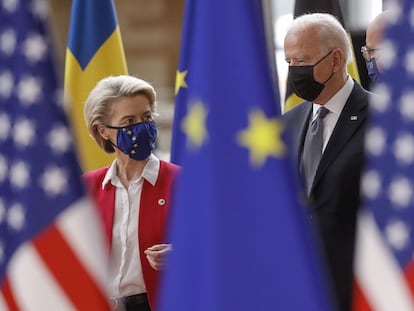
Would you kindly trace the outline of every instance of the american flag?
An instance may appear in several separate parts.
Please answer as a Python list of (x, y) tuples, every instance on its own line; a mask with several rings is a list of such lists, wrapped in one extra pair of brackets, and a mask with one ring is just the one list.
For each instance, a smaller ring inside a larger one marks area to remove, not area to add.
[(95, 210), (86, 197), (80, 176), (81, 171), (76, 158), (73, 139), (63, 108), (62, 92), (57, 78), (51, 53), (53, 49), (46, 27), (48, 8), (47, 2), (42, 0), (0, 0), (0, 310), (109, 310), (103, 285), (105, 274), (103, 240)]
[(359, 218), (356, 259), (356, 275), (359, 293), (356, 297), (354, 310), (394, 310), (403, 311), (414, 310), (414, 142), (414, 2), (411, 0), (389, 1), (390, 20), (378, 54), (378, 60), (383, 65), (382, 82), (377, 85), (374, 91), (376, 95), (371, 97), (371, 119), (366, 138), (367, 166), (362, 179), (362, 190), (364, 197), (364, 207)]

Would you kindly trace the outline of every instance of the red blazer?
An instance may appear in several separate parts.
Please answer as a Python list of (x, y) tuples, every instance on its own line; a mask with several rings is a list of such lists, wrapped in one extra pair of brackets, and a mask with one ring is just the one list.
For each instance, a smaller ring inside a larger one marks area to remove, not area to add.
[[(160, 161), (160, 169), (155, 186), (152, 186), (148, 181), (144, 180), (140, 202), (138, 233), (138, 239), (141, 263), (143, 275), (149, 301), (152, 309), (156, 300), (158, 285), (159, 272), (153, 269), (146, 258), (144, 251), (149, 247), (155, 244), (165, 243), (165, 231), (170, 203), (170, 195), (175, 178), (179, 170), (178, 166), (164, 161)], [(107, 183), (104, 189), (102, 189), (102, 182), (110, 166), (88, 172), (83, 175), (89, 193), (94, 200), (101, 216), (108, 241), (108, 250), (112, 239), (112, 229), (114, 217), (115, 188), (111, 183)]]

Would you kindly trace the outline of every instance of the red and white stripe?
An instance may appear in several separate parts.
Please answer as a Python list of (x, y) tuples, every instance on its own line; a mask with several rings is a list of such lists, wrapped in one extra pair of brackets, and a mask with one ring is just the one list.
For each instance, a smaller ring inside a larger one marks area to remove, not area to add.
[(388, 311), (392, 310), (405, 311), (414, 311), (414, 305), (413, 292), (410, 288), (410, 282), (406, 271), (401, 270), (398, 263), (385, 243), (371, 213), (366, 210), (360, 214), (358, 221), (358, 229), (355, 264), (356, 284), (357, 291), (356, 298), (354, 302), (354, 311)]
[(98, 216), (89, 200), (83, 199), (70, 207), (58, 217), (55, 223), (48, 227), (32, 241), (21, 246), (14, 254), (9, 264), (7, 276), (1, 286), (0, 299), (0, 310), (34, 310), (57, 310), (61, 311), (72, 310), (110, 310), (104, 285), (106, 274), (106, 255), (104, 251), (104, 240)]

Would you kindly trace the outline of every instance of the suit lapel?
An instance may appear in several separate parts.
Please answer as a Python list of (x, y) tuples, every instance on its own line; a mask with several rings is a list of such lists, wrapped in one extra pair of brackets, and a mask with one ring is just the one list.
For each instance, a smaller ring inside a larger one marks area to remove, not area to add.
[(320, 161), (313, 183), (313, 187), (315, 186), (328, 167), (339, 155), (342, 150), (349, 142), (364, 122), (367, 116), (368, 109), (368, 94), (359, 84), (355, 83), (354, 87), (348, 99), (340, 116)]
[(298, 166), (300, 172), (301, 168), (301, 164), (302, 162), (301, 160), (303, 148), (303, 146), (306, 134), (308, 129), (309, 121), (311, 117), (313, 109), (313, 104), (307, 101), (305, 105), (305, 103), (300, 106), (304, 110), (300, 113), (298, 113), (297, 125), (297, 133), (295, 136), (299, 138), (295, 141), (295, 146), (294, 146), (296, 151), (295, 156), (296, 154), (296, 159)]

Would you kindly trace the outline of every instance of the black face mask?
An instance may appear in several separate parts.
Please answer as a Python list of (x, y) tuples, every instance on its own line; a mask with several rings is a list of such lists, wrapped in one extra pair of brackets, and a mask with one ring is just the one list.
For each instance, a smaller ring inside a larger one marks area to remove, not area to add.
[(313, 101), (319, 96), (326, 84), (332, 77), (334, 73), (333, 72), (325, 82), (320, 83), (314, 79), (314, 67), (316, 66), (332, 53), (332, 49), (330, 52), (323, 57), (313, 65), (299, 66), (289, 66), (288, 77), (288, 82), (290, 86), (296, 95), (308, 101)]

